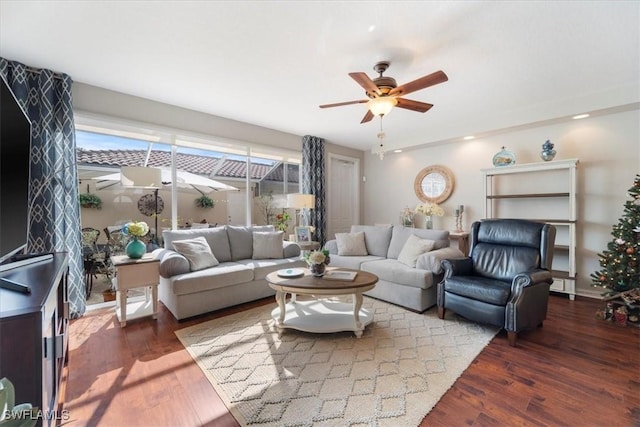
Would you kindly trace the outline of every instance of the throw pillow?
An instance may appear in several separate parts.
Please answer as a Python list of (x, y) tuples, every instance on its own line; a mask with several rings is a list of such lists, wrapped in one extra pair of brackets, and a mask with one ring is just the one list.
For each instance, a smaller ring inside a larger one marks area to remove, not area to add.
[(214, 256), (208, 243), (203, 236), (190, 239), (173, 241), (172, 244), (175, 250), (189, 260), (190, 270), (192, 271), (196, 271), (215, 266), (219, 264), (218, 260)]
[(277, 232), (253, 232), (253, 252), (252, 259), (283, 259), (283, 241), (284, 231), (279, 231)]
[(412, 234), (405, 243), (398, 257), (398, 261), (410, 267), (415, 268), (418, 257), (423, 253), (431, 251), (435, 245), (435, 241), (426, 239), (422, 239)]
[(338, 249), (338, 255), (353, 256), (367, 256), (368, 254), (365, 242), (365, 235), (363, 231), (352, 233), (336, 233), (336, 238)]

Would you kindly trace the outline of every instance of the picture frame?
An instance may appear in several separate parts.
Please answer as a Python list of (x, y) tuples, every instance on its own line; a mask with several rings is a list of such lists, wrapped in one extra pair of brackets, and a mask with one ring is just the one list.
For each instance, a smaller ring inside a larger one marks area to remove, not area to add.
[(298, 226), (300, 227), (295, 227), (295, 232), (296, 242), (311, 242), (311, 228), (307, 226)]

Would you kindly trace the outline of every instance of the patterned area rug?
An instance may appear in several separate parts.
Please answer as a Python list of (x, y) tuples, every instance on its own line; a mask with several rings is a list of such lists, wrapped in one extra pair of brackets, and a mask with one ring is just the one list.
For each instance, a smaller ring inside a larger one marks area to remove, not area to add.
[(270, 314), (275, 304), (260, 307), (175, 331), (178, 337), (206, 375), (240, 425), (284, 426), (417, 426), (497, 332), (498, 328), (470, 323), (449, 312), (445, 320), (438, 319), (435, 308), (423, 314), (417, 314), (366, 296), (363, 306), (374, 313), (374, 322), (366, 328), (362, 337), (358, 340), (353, 333), (313, 334), (287, 329), (279, 337)]

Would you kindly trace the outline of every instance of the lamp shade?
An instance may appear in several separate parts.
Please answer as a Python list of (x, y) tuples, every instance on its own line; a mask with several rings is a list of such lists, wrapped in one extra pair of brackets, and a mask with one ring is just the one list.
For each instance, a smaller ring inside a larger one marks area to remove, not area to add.
[(161, 168), (123, 166), (121, 169), (120, 180), (121, 178), (121, 185), (125, 187), (146, 188), (162, 188), (162, 175)]
[(292, 193), (294, 194), (287, 194), (287, 208), (306, 209), (313, 209), (315, 206), (315, 196), (311, 194)]
[(387, 115), (397, 103), (396, 97), (386, 96), (382, 96), (384, 97), (373, 98), (368, 101), (367, 104), (368, 109), (376, 116)]

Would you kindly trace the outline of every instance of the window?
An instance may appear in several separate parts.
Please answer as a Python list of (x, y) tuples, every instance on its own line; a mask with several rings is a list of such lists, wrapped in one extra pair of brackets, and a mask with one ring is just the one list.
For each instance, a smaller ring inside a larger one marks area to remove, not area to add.
[[(78, 173), (80, 181), (80, 192), (91, 192), (102, 199), (102, 210), (82, 209), (82, 225), (100, 229), (134, 220), (146, 220), (155, 235), (156, 228), (160, 237), (163, 228), (185, 227), (200, 223), (211, 225), (229, 224), (266, 223), (268, 219), (253, 213), (261, 195), (270, 194), (279, 197), (280, 209), (287, 192), (299, 192), (300, 154), (264, 147), (255, 150), (239, 143), (218, 142), (202, 137), (185, 136), (163, 130), (157, 131), (109, 122), (96, 125), (96, 119), (84, 120), (77, 115), (76, 134)], [(152, 189), (133, 189), (121, 187), (118, 178), (121, 166), (143, 166), (164, 168), (163, 187), (157, 190), (158, 202)], [(173, 168), (179, 179), (173, 183)], [(225, 188), (216, 188), (207, 180), (211, 181)], [(251, 154), (247, 163), (247, 153)]]

